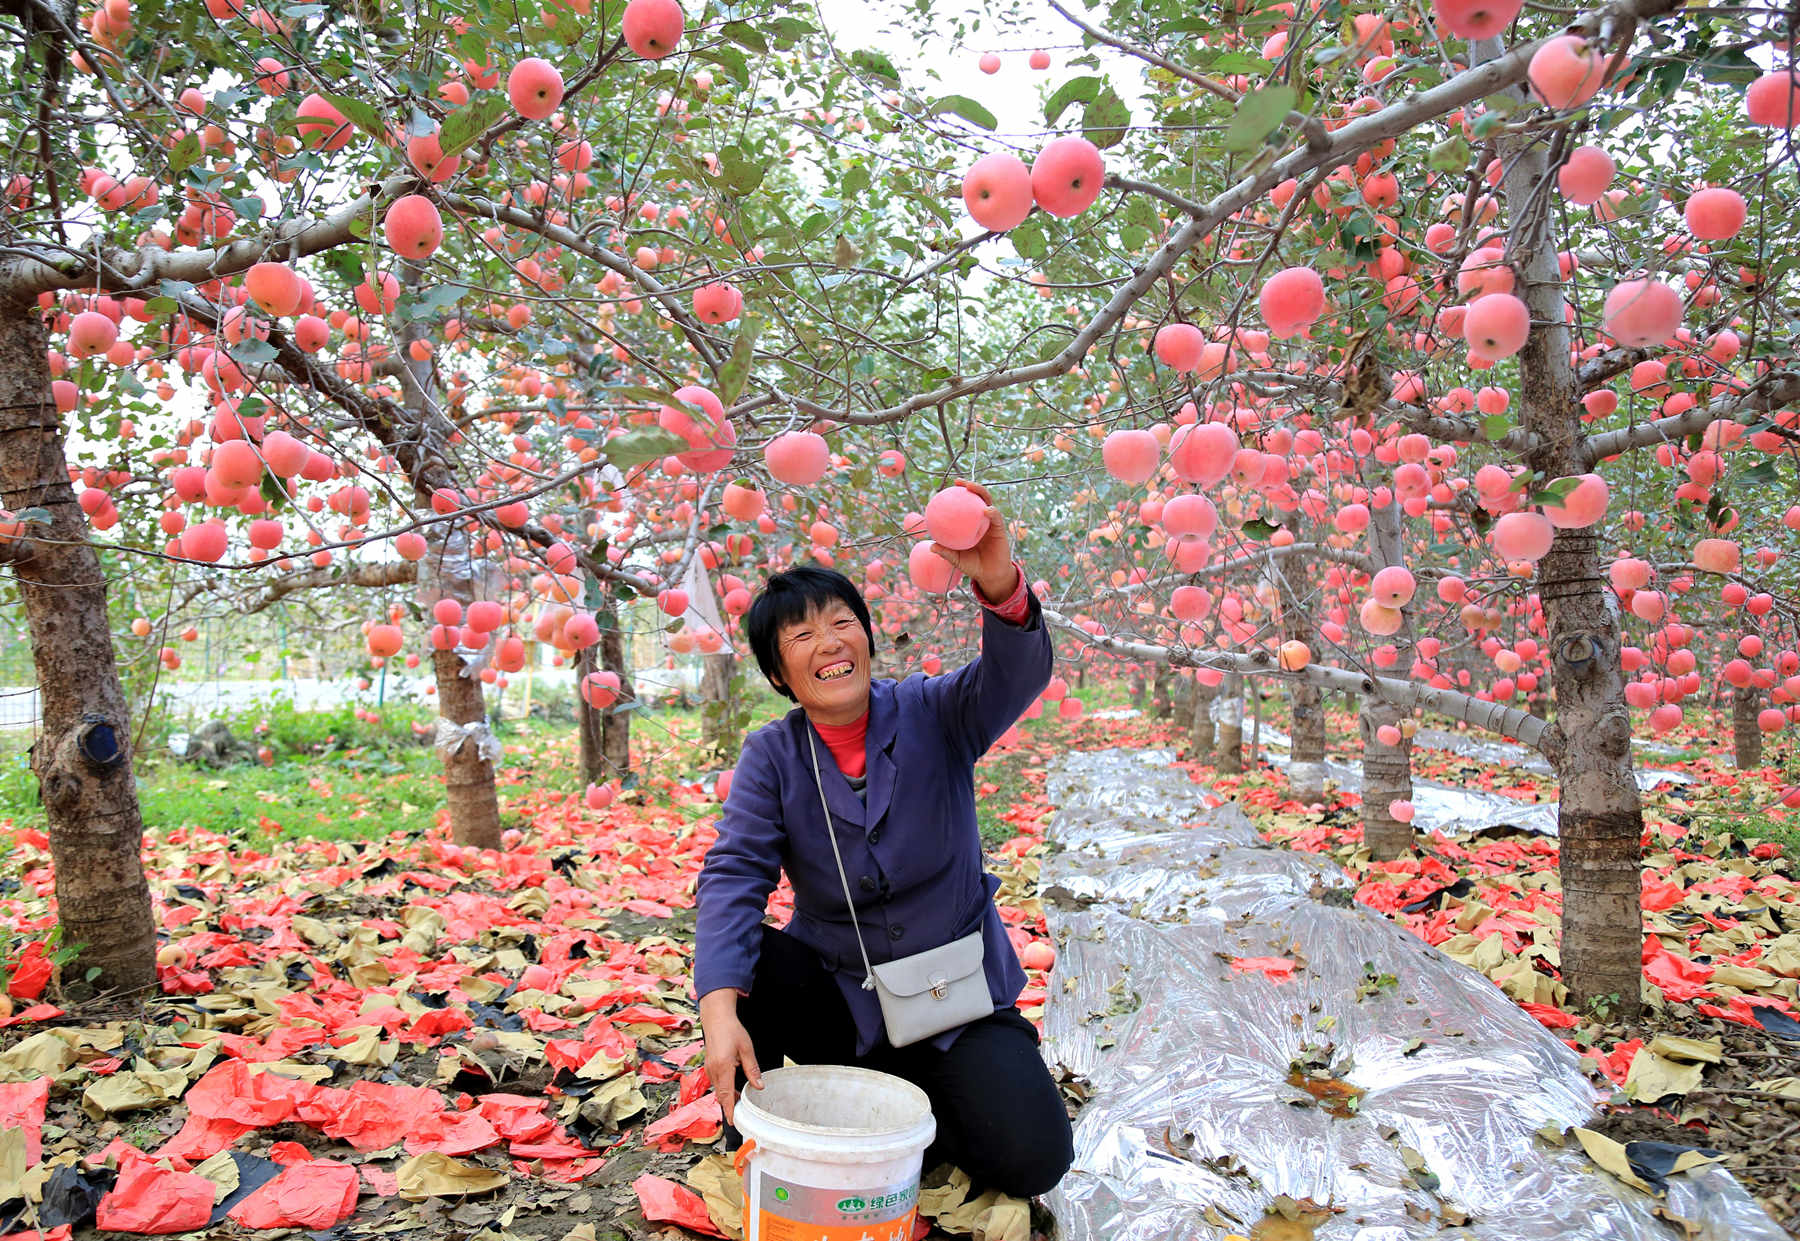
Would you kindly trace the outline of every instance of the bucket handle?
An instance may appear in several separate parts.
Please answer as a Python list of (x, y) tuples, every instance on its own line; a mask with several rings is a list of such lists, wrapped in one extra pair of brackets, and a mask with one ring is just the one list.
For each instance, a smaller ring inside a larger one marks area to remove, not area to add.
[[(755, 1139), (747, 1139), (744, 1144), (732, 1156), (732, 1165), (734, 1172), (742, 1182), (745, 1163), (756, 1147)], [(749, 1237), (751, 1219), (750, 1196), (747, 1185), (742, 1191), (742, 1230), (745, 1237)]]

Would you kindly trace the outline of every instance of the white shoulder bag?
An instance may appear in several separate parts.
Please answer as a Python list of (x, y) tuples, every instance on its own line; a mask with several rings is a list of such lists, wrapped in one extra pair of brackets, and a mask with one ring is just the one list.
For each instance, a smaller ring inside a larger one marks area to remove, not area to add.
[(984, 941), (980, 930), (936, 948), (872, 966), (869, 962), (822, 785), (812, 726), (807, 724), (808, 740), (827, 830), (865, 970), (863, 989), (877, 991), (889, 1045), (899, 1048), (990, 1015), (995, 1010), (983, 969)]

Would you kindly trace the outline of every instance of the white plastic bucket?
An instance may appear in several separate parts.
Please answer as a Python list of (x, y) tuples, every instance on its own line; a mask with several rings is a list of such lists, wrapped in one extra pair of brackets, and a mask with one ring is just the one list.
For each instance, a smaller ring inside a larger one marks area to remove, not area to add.
[(928, 1098), (921, 1089), (896, 1076), (852, 1066), (808, 1064), (763, 1072), (763, 1089), (746, 1088), (735, 1105), (734, 1124), (746, 1140), (733, 1161), (744, 1181), (744, 1241), (911, 1241), (924, 1151), (937, 1133)]

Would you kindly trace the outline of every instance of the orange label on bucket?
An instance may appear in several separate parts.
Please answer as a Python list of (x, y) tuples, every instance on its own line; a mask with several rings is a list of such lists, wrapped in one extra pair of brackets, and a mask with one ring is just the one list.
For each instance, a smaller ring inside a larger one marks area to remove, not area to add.
[(848, 1192), (790, 1183), (766, 1174), (754, 1174), (755, 1184), (745, 1200), (746, 1223), (750, 1223), (751, 1207), (755, 1203), (755, 1229), (746, 1233), (757, 1241), (911, 1241), (918, 1188), (916, 1181), (877, 1190)]

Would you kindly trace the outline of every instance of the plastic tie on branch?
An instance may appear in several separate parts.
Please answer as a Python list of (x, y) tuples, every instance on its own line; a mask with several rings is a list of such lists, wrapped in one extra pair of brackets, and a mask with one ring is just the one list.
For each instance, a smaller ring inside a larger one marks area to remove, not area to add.
[(465, 744), (474, 742), (479, 757), (491, 763), (496, 762), (502, 757), (502, 746), (484, 720), (462, 724), (440, 717), (436, 721), (434, 747), (441, 759), (447, 760), (460, 752)]

